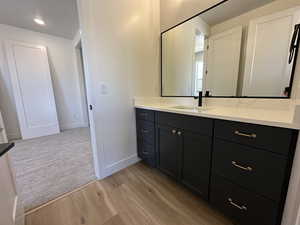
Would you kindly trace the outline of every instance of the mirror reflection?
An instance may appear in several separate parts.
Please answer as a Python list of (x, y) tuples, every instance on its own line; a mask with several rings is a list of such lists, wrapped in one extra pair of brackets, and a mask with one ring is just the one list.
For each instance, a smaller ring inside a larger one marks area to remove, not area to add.
[(300, 18), (300, 8), (287, 5), (283, 6), (275, 0), (249, 0), (245, 1), (235, 0), (230, 0), (162, 34), (162, 96), (197, 96), (201, 90), (205, 96), (232, 97), (289, 97), (291, 90), (293, 78), (293, 69), (299, 42)]

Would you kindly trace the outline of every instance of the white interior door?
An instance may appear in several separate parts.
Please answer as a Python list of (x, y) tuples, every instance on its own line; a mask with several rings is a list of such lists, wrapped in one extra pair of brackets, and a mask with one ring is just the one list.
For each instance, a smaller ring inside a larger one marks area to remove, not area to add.
[(300, 22), (299, 17), (299, 9), (292, 9), (273, 14), (250, 21), (247, 48), (245, 70), (243, 90), (243, 95), (247, 96), (284, 97), (284, 89), (289, 86), (292, 64), (288, 64), (288, 60), (290, 43), (295, 24)]
[(240, 57), (241, 53), (242, 31), (242, 27), (238, 27), (226, 31), (209, 37), (208, 63), (207, 64), (207, 73), (205, 77), (205, 90), (209, 91), (214, 96), (236, 96), (237, 92), (237, 87), (239, 71)]
[(59, 126), (53, 90), (48, 58), (46, 47), (11, 41), (7, 41), (6, 46), (8, 61), (14, 95), (22, 138), (26, 139), (59, 133)]

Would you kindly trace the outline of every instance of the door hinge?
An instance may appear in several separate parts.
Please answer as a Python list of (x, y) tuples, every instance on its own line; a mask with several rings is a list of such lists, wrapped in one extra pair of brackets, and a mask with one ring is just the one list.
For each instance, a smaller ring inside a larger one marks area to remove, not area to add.
[(93, 106), (91, 105), (89, 105), (89, 110), (93, 111), (91, 110), (93, 110)]
[(207, 46), (207, 50), (209, 50), (210, 46), (208, 44)]

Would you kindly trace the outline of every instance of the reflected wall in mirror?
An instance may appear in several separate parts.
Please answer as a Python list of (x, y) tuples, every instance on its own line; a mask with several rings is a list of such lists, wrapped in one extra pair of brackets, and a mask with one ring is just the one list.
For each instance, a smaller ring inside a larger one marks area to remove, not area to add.
[(161, 34), (162, 54), (162, 96), (197, 96), (200, 90), (207, 96), (216, 97), (264, 97), (285, 98), (290, 97), (294, 69), (299, 45), (300, 15), (300, 6), (286, 4), (281, 0), (229, 0)]

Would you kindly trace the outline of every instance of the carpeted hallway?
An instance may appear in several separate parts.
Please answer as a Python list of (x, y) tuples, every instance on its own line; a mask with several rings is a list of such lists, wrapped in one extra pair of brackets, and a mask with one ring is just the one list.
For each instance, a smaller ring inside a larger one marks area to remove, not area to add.
[(17, 186), (26, 211), (45, 203), (65, 193), (73, 190), (91, 181), (96, 179), (94, 170), (89, 130), (88, 128), (78, 128), (62, 132), (60, 134), (22, 141), (16, 141), (16, 146), (11, 153), (11, 161), (16, 173)]

